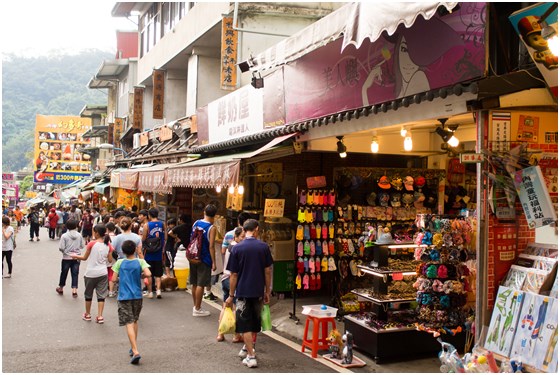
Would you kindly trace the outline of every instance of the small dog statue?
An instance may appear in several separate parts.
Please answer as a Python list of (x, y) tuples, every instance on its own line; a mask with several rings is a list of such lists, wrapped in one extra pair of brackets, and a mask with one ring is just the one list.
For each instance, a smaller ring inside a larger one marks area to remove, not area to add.
[(162, 277), (161, 282), (161, 287), (163, 291), (169, 292), (173, 291), (177, 289), (178, 285), (177, 279), (174, 277)]
[(331, 353), (331, 358), (336, 359), (341, 359), (342, 357), (342, 349), (344, 345), (342, 337), (340, 333), (337, 329), (333, 329), (330, 333), (328, 337), (329, 343), (330, 341), (329, 349)]
[(353, 361), (353, 336), (350, 332), (346, 331), (344, 335), (342, 336), (342, 340), (344, 343), (344, 347), (342, 351), (342, 363), (345, 364), (351, 364)]

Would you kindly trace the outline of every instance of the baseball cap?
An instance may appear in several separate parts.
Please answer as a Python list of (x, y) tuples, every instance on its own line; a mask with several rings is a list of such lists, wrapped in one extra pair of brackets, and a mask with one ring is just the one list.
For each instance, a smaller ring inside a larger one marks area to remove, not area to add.
[(383, 189), (390, 189), (391, 186), (389, 180), (387, 176), (383, 176), (379, 179), (378, 184), (378, 186)]
[(417, 176), (414, 180), (415, 185), (418, 187), (423, 187), (425, 185), (426, 181), (424, 177), (422, 176)]
[(404, 180), (404, 186), (407, 191), (413, 191), (414, 180), (413, 177), (409, 176), (406, 176)]

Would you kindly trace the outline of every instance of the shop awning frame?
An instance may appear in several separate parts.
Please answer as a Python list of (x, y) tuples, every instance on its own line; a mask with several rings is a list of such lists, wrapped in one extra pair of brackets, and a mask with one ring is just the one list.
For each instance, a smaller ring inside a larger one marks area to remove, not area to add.
[(371, 43), (375, 42), (385, 30), (391, 36), (400, 24), (404, 24), (407, 28), (413, 25), (419, 15), (428, 20), (435, 15), (441, 5), (450, 12), (457, 6), (458, 2), (406, 2), (402, 3), (390, 2), (382, 3), (365, 1), (347, 4), (291, 36), (246, 61), (250, 70), (255, 72), (272, 69), (293, 61), (343, 36), (341, 51), (351, 44), (358, 48), (367, 37)]
[(94, 192), (101, 194), (105, 194), (105, 190), (110, 187), (110, 181), (104, 181), (97, 183), (94, 187)]

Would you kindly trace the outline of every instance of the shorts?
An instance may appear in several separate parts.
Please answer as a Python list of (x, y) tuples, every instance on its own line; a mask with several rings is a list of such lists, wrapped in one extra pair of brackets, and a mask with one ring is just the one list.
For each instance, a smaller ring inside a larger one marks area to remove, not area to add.
[(163, 274), (163, 262), (161, 261), (156, 261), (149, 260), (145, 261), (150, 265), (150, 270), (153, 276), (156, 277), (161, 277)]
[[(229, 277), (221, 281), (223, 295), (223, 299), (224, 303), (229, 297), (230, 293), (230, 279)], [(234, 296), (233, 300), (233, 304), (237, 303), (236, 302), (236, 298)]]
[(93, 298), (93, 292), (95, 289), (97, 297), (97, 301), (103, 301), (107, 298), (108, 294), (108, 278), (107, 274), (102, 276), (92, 278), (84, 276), (84, 280), (85, 288), (84, 296), (86, 301), (91, 301)]
[(169, 250), (165, 251), (166, 256), (165, 259), (165, 266), (169, 268), (173, 269), (173, 265), (177, 251), (176, 249), (174, 250)]
[(118, 308), (119, 326), (124, 326), (128, 324), (132, 324), (138, 321), (140, 313), (142, 309), (143, 299), (134, 299), (132, 300), (128, 300), (118, 301)]
[(82, 231), (82, 236), (85, 237), (92, 237), (92, 231), (91, 227), (90, 229), (83, 228)]
[(200, 263), (196, 264), (190, 263), (189, 284), (193, 285), (205, 287), (211, 287), (211, 267), (201, 261)]
[(261, 331), (261, 312), (263, 303), (261, 298), (247, 298), (241, 297), (237, 299), (236, 306), (236, 333), (244, 333), (251, 332), (255, 333)]

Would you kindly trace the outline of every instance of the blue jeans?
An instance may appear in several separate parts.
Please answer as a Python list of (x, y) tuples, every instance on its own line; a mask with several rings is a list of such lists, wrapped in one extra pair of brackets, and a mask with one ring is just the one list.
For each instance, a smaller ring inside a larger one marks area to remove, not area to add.
[(60, 288), (65, 286), (68, 273), (69, 269), (71, 273), (72, 287), (78, 289), (78, 283), (79, 267), (80, 265), (78, 260), (67, 260), (63, 259), (61, 265), (61, 271), (59, 284)]

